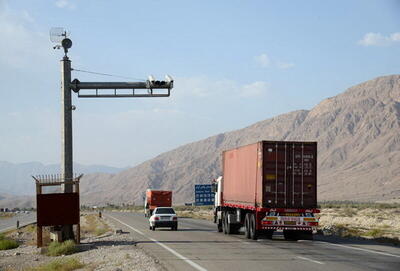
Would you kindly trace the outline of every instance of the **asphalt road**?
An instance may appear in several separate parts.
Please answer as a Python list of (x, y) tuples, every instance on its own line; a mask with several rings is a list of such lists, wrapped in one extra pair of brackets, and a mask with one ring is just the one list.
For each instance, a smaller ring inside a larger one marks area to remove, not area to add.
[(32, 223), (36, 221), (36, 213), (29, 212), (31, 213), (27, 214), (23, 213), (16, 214), (12, 217), (8, 218), (1, 218), (0, 221), (0, 232), (11, 230), (16, 228), (17, 221), (21, 222), (20, 223), (20, 226), (23, 226)]
[(373, 242), (363, 242), (332, 240), (322, 237), (312, 241), (285, 241), (278, 235), (272, 240), (265, 239), (256, 241), (245, 239), (244, 234), (232, 235), (225, 235), (217, 232), (214, 224), (209, 221), (179, 218), (179, 231), (171, 231), (167, 229), (157, 229), (153, 232), (149, 228), (147, 219), (142, 214), (113, 212), (104, 214), (129, 234), (132, 234), (140, 247), (158, 259), (168, 270), (243, 270), (247, 271), (254, 270), (388, 270), (400, 270), (400, 249), (396, 247), (380, 245)]

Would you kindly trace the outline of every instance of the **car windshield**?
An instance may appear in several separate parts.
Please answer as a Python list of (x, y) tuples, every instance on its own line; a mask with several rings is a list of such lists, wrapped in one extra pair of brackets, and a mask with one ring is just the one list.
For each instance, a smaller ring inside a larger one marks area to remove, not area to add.
[(160, 208), (162, 209), (157, 209), (155, 213), (158, 214), (175, 214), (174, 210), (171, 208)]

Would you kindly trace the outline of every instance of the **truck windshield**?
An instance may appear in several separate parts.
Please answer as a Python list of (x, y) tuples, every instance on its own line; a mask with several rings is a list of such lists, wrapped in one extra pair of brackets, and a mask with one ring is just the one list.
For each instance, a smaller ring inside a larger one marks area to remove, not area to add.
[(158, 209), (156, 210), (156, 214), (175, 214), (174, 210), (171, 208), (161, 208), (163, 209)]

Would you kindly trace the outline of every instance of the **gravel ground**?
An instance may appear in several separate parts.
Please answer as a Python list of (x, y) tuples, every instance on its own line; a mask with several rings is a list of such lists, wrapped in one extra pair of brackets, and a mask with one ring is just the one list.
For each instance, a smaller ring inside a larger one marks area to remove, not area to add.
[(32, 267), (44, 264), (52, 261), (58, 258), (76, 258), (86, 265), (82, 270), (120, 271), (131, 270), (149, 270), (153, 271), (166, 270), (156, 259), (149, 255), (143, 250), (136, 246), (135, 241), (131, 235), (126, 233), (118, 234), (115, 233), (116, 228), (111, 222), (104, 219), (114, 231), (109, 232), (101, 236), (95, 237), (93, 236), (82, 240), (80, 246), (81, 252), (66, 256), (51, 257), (40, 254), (41, 250), (31, 245), (22, 245), (18, 248), (4, 251), (0, 251), (0, 271), (26, 270)]

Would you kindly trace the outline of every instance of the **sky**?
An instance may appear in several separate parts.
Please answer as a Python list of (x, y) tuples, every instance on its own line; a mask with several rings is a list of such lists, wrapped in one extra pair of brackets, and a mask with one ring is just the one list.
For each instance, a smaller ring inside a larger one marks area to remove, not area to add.
[(50, 164), (61, 162), (61, 123), (60, 60), (63, 55), (62, 51), (53, 49), (54, 44), (49, 40), (49, 30), (53, 27), (65, 27), (73, 44), (69, 54), (74, 69), (124, 76), (130, 79), (90, 74), (74, 71), (71, 77), (84, 81), (141, 81), (152, 75), (159, 79), (168, 73), (176, 80), (170, 98), (80, 99), (73, 93), (73, 103), (77, 109), (73, 111), (74, 161), (86, 165), (99, 164), (120, 167), (132, 166), (179, 146), (224, 132), (246, 127), (256, 122), (299, 109), (311, 109), (323, 99), (337, 95), (353, 85), (384, 75), (398, 74), (400, 69), (400, 0), (273, 1), (252, 0), (198, 1), (192, 0), (172, 1), (45, 0), (41, 1), (0, 0), (0, 161), (18, 163), (34, 161)]

